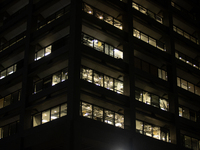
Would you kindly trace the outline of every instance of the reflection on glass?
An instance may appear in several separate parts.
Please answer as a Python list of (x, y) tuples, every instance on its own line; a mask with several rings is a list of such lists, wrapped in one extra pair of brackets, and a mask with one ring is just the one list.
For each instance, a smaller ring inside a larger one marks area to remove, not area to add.
[(114, 113), (112, 111), (106, 110), (104, 112), (104, 118), (105, 116), (104, 122), (109, 124), (114, 125)]
[(117, 127), (124, 128), (124, 115), (121, 115), (117, 113), (115, 113), (115, 126)]
[(42, 124), (43, 124), (50, 121), (50, 110), (49, 110), (42, 112)]
[(82, 102), (82, 112), (83, 116), (88, 118), (92, 118), (92, 105), (91, 105), (87, 103)]
[(51, 111), (51, 121), (55, 119), (59, 118), (59, 106), (52, 108)]
[(95, 106), (92, 108), (94, 109), (93, 112), (93, 119), (99, 121), (103, 122), (103, 109), (99, 107)]

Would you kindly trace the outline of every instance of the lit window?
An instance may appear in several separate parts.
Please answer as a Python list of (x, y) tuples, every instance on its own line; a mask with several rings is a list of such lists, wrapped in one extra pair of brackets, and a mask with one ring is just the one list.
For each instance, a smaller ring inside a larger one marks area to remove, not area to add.
[(103, 109), (99, 107), (95, 106), (94, 105), (93, 118), (93, 119), (99, 121), (103, 122)]
[(151, 105), (151, 98), (149, 93), (148, 92), (144, 92), (143, 90), (143, 102), (149, 105)]
[(144, 134), (147, 136), (152, 137), (152, 126), (148, 124), (144, 124)]
[(51, 109), (51, 121), (56, 119), (59, 118), (59, 107), (58, 106)]
[(115, 126), (118, 127), (125, 129), (124, 128), (124, 115), (121, 115), (117, 113), (115, 113)]
[(109, 124), (114, 125), (114, 113), (112, 111), (106, 110), (105, 109), (104, 115), (105, 119), (104, 120), (105, 123)]
[(49, 110), (42, 112), (42, 124), (46, 123), (50, 121), (50, 110)]
[(82, 112), (83, 116), (88, 118), (92, 118), (92, 105), (82, 102)]
[(141, 134), (143, 134), (143, 122), (141, 121), (136, 120), (136, 131), (140, 133)]
[(63, 104), (62, 103), (61, 108), (60, 117), (66, 116), (67, 114), (67, 103)]
[(42, 121), (41, 113), (39, 113), (33, 116), (33, 127), (40, 125), (41, 125), (41, 119)]

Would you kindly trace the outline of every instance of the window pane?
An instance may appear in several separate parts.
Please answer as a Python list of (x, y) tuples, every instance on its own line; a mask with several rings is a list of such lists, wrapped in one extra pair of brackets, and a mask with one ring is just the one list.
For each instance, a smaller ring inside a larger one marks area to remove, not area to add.
[(104, 17), (105, 15), (104, 21), (112, 25), (113, 25), (113, 17), (110, 16), (105, 14)]
[(92, 118), (92, 105), (91, 105), (87, 103), (82, 102), (82, 114), (83, 116), (88, 118)]
[(84, 69), (83, 67), (82, 72), (82, 79), (87, 80), (87, 81), (92, 83), (92, 75), (93, 71), (90, 69)]
[(151, 105), (158, 108), (159, 106), (159, 97), (155, 95), (150, 96), (152, 97), (152, 104)]
[(182, 79), (181, 80), (181, 88), (185, 89), (186, 91), (187, 89), (187, 81), (186, 81)]
[(183, 31), (181, 29), (177, 28), (177, 33), (183, 36)]
[(183, 117), (187, 119), (190, 119), (189, 113), (189, 109), (187, 108), (182, 108)]
[(103, 13), (99, 11), (95, 10), (95, 17), (97, 17), (97, 18), (102, 20), (103, 18)]
[(108, 124), (114, 125), (114, 112), (107, 110), (105, 110), (104, 115), (105, 119), (104, 117), (104, 122)]
[(167, 133), (163, 131), (161, 133), (161, 140), (166, 141), (167, 139)]
[(62, 82), (68, 79), (68, 68), (66, 68), (62, 70)]
[(39, 80), (41, 81), (38, 81), (35, 83), (34, 92), (35, 93), (42, 91), (43, 84), (43, 80)]
[(88, 13), (89, 14), (93, 14), (93, 9), (88, 5), (84, 4), (84, 11)]
[(142, 99), (143, 93), (142, 95), (143, 91), (142, 90), (136, 89), (135, 92), (135, 99), (141, 101), (142, 103)]
[(200, 87), (195, 86), (195, 94), (196, 94), (200, 96)]
[(182, 108), (180, 106), (179, 109), (179, 116), (182, 117), (183, 116), (182, 112)]
[(139, 134), (143, 134), (143, 122), (141, 121), (136, 120), (136, 132), (141, 133)]
[(10, 124), (9, 127), (9, 135), (12, 135), (16, 133), (17, 131), (17, 122)]
[(0, 101), (0, 109), (3, 108), (4, 98), (1, 98)]
[(148, 63), (143, 61), (142, 62), (142, 70), (149, 73), (150, 72), (150, 68), (148, 67), (150, 67)]
[(59, 106), (52, 108), (51, 111), (51, 120), (53, 120), (59, 118)]
[(113, 90), (113, 79), (112, 78), (105, 75), (104, 76), (104, 87), (110, 90)]
[(117, 93), (122, 94), (123, 94), (123, 82), (115, 79), (115, 88), (114, 88)]
[(95, 72), (94, 73), (94, 85), (95, 83), (98, 87), (99, 86), (103, 87), (103, 75), (99, 73)]
[(156, 40), (150, 37), (149, 38), (149, 44), (150, 44), (155, 47), (156, 47)]
[(41, 117), (41, 113), (34, 115), (33, 118), (33, 127), (40, 125), (41, 123), (42, 118)]
[(42, 58), (43, 56), (44, 58), (44, 49), (43, 49), (37, 52), (37, 58), (36, 59), (38, 60)]
[(0, 139), (4, 138), (3, 137), (3, 132), (1, 127), (0, 129)]
[(105, 43), (105, 54), (109, 55), (110, 47), (111, 46)]
[(148, 43), (148, 36), (142, 33), (141, 34), (141, 40), (142, 40), (147, 43)]
[(122, 23), (118, 20), (114, 19), (114, 26), (117, 28), (122, 30), (123, 26), (122, 28)]
[(14, 73), (14, 72), (13, 68), (14, 70), (13, 66), (12, 66), (8, 68), (7, 71), (7, 76), (13, 73)]
[(148, 92), (144, 92), (143, 90), (143, 102), (147, 104), (151, 105), (151, 98), (149, 93)]
[(132, 7), (137, 10), (139, 10), (139, 8), (137, 4), (133, 2), (132, 3)]
[(169, 107), (169, 104), (167, 100), (163, 99), (160, 98), (160, 109), (167, 111), (168, 111)]
[(180, 79), (181, 78), (177, 77), (177, 86), (181, 87), (180, 86)]
[(53, 86), (61, 82), (61, 73), (59, 72), (57, 73), (52, 76), (52, 86)]
[(185, 147), (190, 148), (191, 148), (191, 138), (187, 136), (184, 136), (184, 142), (185, 140), (184, 144), (185, 142)]
[(45, 48), (45, 56), (49, 55), (50, 53), (51, 55), (51, 51), (52, 47), (51, 45)]
[(4, 102), (4, 107), (10, 105), (12, 100), (12, 99), (11, 95), (9, 95), (5, 97)]
[(66, 115), (67, 115), (67, 102), (66, 104), (62, 104), (61, 107), (60, 117), (62, 117)]
[(20, 92), (18, 91), (16, 92), (15, 92), (12, 94), (13, 102), (16, 102), (20, 100), (20, 94), (19, 96)]
[(117, 49), (114, 49), (114, 58), (118, 58), (119, 60), (119, 58), (123, 59), (123, 52)]
[(6, 70), (3, 70), (1, 73), (0, 79), (2, 79), (6, 77)]
[(94, 108), (93, 115), (93, 119), (99, 121), (103, 122), (103, 109), (99, 107), (95, 106), (94, 106), (93, 110)]
[(190, 120), (197, 122), (196, 121), (196, 113), (192, 111), (190, 111)]
[(134, 36), (140, 39), (140, 31), (139, 31), (135, 29), (133, 31), (133, 36)]
[(3, 138), (10, 136), (9, 135), (9, 126), (7, 125), (3, 127), (2, 126), (3, 134)]
[(89, 36), (84, 34), (83, 37), (83, 44), (88, 46), (93, 47), (94, 38), (93, 40), (93, 38)]
[(160, 139), (160, 127), (153, 127), (153, 138)]
[(194, 93), (194, 85), (188, 82), (188, 90), (193, 93)]
[(147, 137), (148, 136), (152, 137), (152, 126), (148, 124), (144, 124), (144, 133)]
[(193, 138), (192, 139), (192, 149), (194, 150), (198, 150), (198, 140)]
[(103, 52), (104, 47), (104, 43), (96, 39), (94, 39), (94, 48), (99, 51)]
[(50, 121), (50, 110), (49, 110), (42, 112), (42, 124), (43, 124)]
[(140, 8), (140, 12), (144, 13), (142, 14), (147, 14), (147, 9), (143, 8), (145, 7), (139, 6)]
[(124, 128), (124, 115), (121, 115), (117, 113), (115, 113), (115, 126), (118, 127), (125, 129)]

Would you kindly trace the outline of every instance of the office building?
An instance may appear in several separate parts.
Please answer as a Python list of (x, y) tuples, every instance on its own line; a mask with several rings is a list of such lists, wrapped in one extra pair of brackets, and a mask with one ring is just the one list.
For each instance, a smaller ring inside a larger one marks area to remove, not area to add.
[(200, 122), (199, 118), (200, 102), (200, 48), (199, 44), (200, 32), (200, 20), (199, 16), (200, 4), (199, 0), (61, 0), (0, 0), (0, 112), (0, 150), (7, 150), (142, 150), (191, 150), (200, 150)]

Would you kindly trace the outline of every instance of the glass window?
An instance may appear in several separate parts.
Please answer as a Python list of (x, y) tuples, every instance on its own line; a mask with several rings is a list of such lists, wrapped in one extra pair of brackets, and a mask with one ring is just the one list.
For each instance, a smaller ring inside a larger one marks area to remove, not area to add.
[(123, 26), (122, 28), (122, 23), (118, 20), (114, 19), (114, 26), (117, 28), (122, 30)]
[(123, 94), (123, 82), (120, 81), (115, 79), (115, 88), (114, 88), (117, 93), (122, 94)]
[(61, 82), (61, 73), (59, 72), (57, 73), (52, 76), (52, 86), (53, 86)]
[(142, 103), (143, 91), (142, 90), (136, 89), (135, 92), (135, 99), (141, 101)]
[(196, 113), (192, 111), (190, 111), (190, 120), (197, 122), (196, 121)]
[(104, 122), (108, 124), (114, 125), (114, 112), (107, 110), (104, 111), (104, 115), (105, 119), (104, 117)]
[(150, 70), (150, 66), (147, 62), (143, 61), (142, 62), (142, 70), (148, 72), (149, 74)]
[(181, 29), (177, 28), (177, 33), (183, 36), (183, 31)]
[(103, 14), (102, 12), (95, 10), (95, 17), (97, 17), (97, 18), (102, 20), (104, 15)]
[(92, 118), (92, 105), (87, 103), (82, 102), (82, 114), (83, 116), (88, 118)]
[(196, 40), (197, 39), (191, 36), (190, 37), (192, 42), (197, 43)]
[(4, 138), (3, 137), (3, 132), (1, 127), (0, 129), (0, 139)]
[(83, 37), (83, 44), (88, 46), (93, 47), (94, 43), (94, 39), (93, 38), (89, 36), (84, 34)]
[(151, 104), (152, 103), (151, 105), (155, 107), (159, 108), (159, 97), (155, 95), (151, 95), (152, 100)]
[(149, 93), (144, 91), (143, 92), (143, 102), (149, 105), (151, 105), (151, 98)]
[(37, 60), (38, 60), (42, 58), (43, 56), (44, 58), (44, 49), (43, 49), (39, 51), (38, 51), (36, 55), (37, 55), (36, 61)]
[(132, 3), (132, 7), (137, 10), (139, 10), (139, 8), (137, 4), (133, 2)]
[(147, 9), (143, 8), (145, 7), (139, 6), (140, 8), (140, 12), (144, 13), (142, 14), (147, 14)]
[(169, 136), (167, 132), (161, 131), (161, 138), (160, 139), (164, 141), (168, 142)]
[(135, 57), (134, 59), (134, 63), (136, 64), (134, 64), (136, 68), (141, 69), (141, 60), (140, 59)]
[(16, 133), (17, 131), (17, 122), (15, 122), (9, 125), (9, 135), (12, 135)]
[(40, 80), (36, 82), (34, 88), (34, 93), (36, 93), (40, 91), (42, 91), (43, 85), (43, 80)]
[(119, 60), (119, 58), (123, 59), (123, 52), (117, 49), (114, 49), (114, 58), (118, 58)]
[(88, 13), (89, 14), (93, 14), (93, 9), (88, 5), (84, 4), (84, 11)]
[(148, 16), (154, 19), (155, 19), (155, 17), (154, 13), (148, 10), (147, 13)]
[(49, 110), (42, 112), (42, 124), (43, 124), (50, 121), (50, 110)]
[(162, 24), (163, 23), (162, 19), (163, 18), (157, 15), (156, 16), (156, 21)]
[(193, 138), (192, 139), (192, 149), (194, 150), (198, 150), (198, 140)]
[(15, 92), (12, 94), (13, 102), (16, 102), (20, 100), (20, 92), (18, 91), (16, 92)]
[(124, 115), (121, 115), (117, 113), (115, 113), (115, 126), (117, 127), (124, 128)]
[(188, 33), (184, 32), (184, 37), (188, 39), (190, 39), (190, 35)]
[(141, 40), (142, 40), (147, 43), (148, 43), (148, 36), (142, 33), (141, 34)]
[(143, 122), (141, 121), (136, 120), (136, 131), (141, 134), (143, 134)]
[(3, 108), (4, 98), (1, 98), (0, 101), (0, 109)]
[(169, 104), (167, 100), (163, 99), (160, 98), (160, 109), (167, 111), (168, 111), (169, 107)]
[(181, 78), (177, 77), (177, 86), (181, 87), (180, 86), (180, 79)]
[(175, 56), (178, 60), (179, 56), (178, 52), (175, 52)]
[(110, 16), (106, 14), (103, 16), (105, 16), (104, 21), (112, 25), (113, 25), (113, 17)]
[(148, 124), (145, 123), (144, 126), (144, 133), (147, 137), (148, 136), (152, 137), (152, 126)]
[(55, 119), (59, 118), (59, 106), (52, 108), (51, 111), (51, 121)]
[(200, 87), (195, 86), (195, 94), (196, 94), (200, 96)]
[(96, 39), (94, 39), (94, 48), (99, 51), (103, 52), (104, 48), (104, 43)]
[(160, 127), (153, 127), (153, 138), (160, 139)]
[(33, 127), (40, 125), (41, 125), (41, 119), (42, 121), (41, 113), (39, 113), (33, 116)]
[(104, 76), (104, 87), (110, 90), (113, 90), (113, 79), (112, 78), (105, 75)]
[(51, 45), (45, 48), (45, 56), (49, 55), (50, 53), (51, 55), (51, 51), (52, 47)]
[(188, 82), (188, 90), (193, 93), (194, 93), (194, 85)]
[(68, 69), (66, 68), (62, 70), (62, 82), (68, 79)]
[(181, 80), (181, 88), (185, 89), (186, 91), (187, 89), (187, 81), (186, 81), (182, 79)]
[(149, 44), (155, 47), (156, 47), (156, 40), (150, 37), (149, 38)]
[(103, 109), (99, 107), (95, 106), (92, 108), (94, 109), (93, 112), (93, 119), (99, 121), (103, 122)]
[(140, 40), (140, 31), (139, 31), (135, 29), (133, 31), (133, 36), (139, 38)]
[(5, 97), (4, 102), (4, 107), (10, 105), (12, 100), (12, 96), (10, 95), (9, 95)]
[(87, 81), (92, 83), (92, 75), (93, 71), (90, 69), (84, 69), (83, 67), (82, 72), (82, 79), (87, 80)]
[(9, 126), (7, 125), (3, 127), (2, 126), (3, 134), (3, 138), (10, 136), (9, 135)]
[(94, 85), (95, 83), (98, 87), (99, 86), (103, 87), (103, 75), (99, 73), (95, 72), (94, 73)]
[(189, 110), (188, 108), (182, 108), (183, 117), (187, 119), (190, 119)]
[(184, 136), (184, 142), (185, 140), (184, 144), (185, 142), (185, 147), (190, 148), (191, 148), (191, 138), (187, 136)]
[(44, 78), (43, 81), (43, 89), (47, 88), (52, 86), (52, 77), (50, 76), (48, 76)]
[(179, 116), (182, 117), (183, 116), (182, 109), (183, 108), (179, 107)]
[(60, 111), (60, 117), (66, 116), (67, 114), (67, 103), (63, 104), (59, 107), (61, 107), (60, 109), (61, 113)]
[(3, 70), (1, 73), (0, 79), (2, 79), (6, 77), (6, 70)]
[(7, 71), (7, 76), (13, 73), (14, 73), (13, 66), (12, 66), (8, 68)]

